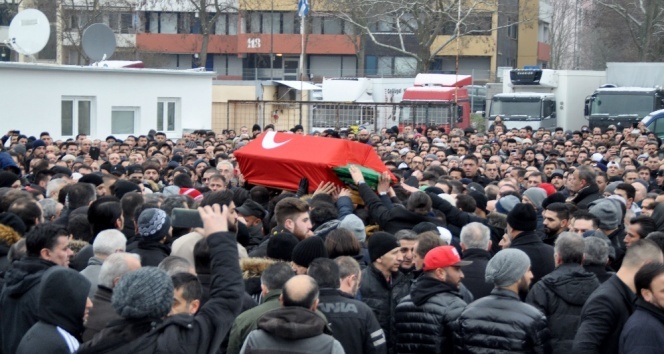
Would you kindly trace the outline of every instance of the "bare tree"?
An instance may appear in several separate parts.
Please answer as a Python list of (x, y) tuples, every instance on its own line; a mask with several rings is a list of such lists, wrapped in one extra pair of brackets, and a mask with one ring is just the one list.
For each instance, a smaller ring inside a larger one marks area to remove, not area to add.
[[(58, 18), (59, 26), (60, 30), (58, 34), (61, 49), (66, 48), (72, 50), (76, 57), (75, 64), (80, 65), (90, 63), (90, 59), (85, 53), (82, 47), (82, 39), (84, 31), (91, 25), (97, 23), (106, 23), (113, 30), (118, 33), (128, 33), (132, 31), (133, 11), (134, 9), (132, 0), (57, 0)], [(72, 54), (70, 52), (66, 55), (62, 54), (63, 59)], [(74, 60), (68, 58), (70, 63)]]
[(612, 11), (622, 19), (623, 24), (617, 23), (611, 23), (613, 26), (617, 25), (623, 30), (624, 36), (632, 42), (636, 49), (638, 56), (638, 61), (659, 61), (664, 60), (664, 3), (660, 0), (596, 0), (598, 6), (606, 8)]
[[(217, 21), (221, 15), (230, 12), (237, 12), (238, 9), (237, 0), (137, 0), (139, 9), (148, 10), (155, 7), (167, 11), (194, 13), (193, 22), (200, 26), (200, 33), (201, 38), (200, 45), (198, 52), (198, 66), (204, 66), (207, 60), (210, 35), (215, 33), (215, 29)], [(189, 29), (183, 29), (186, 34), (196, 34), (189, 32)]]
[(486, 39), (492, 31), (511, 26), (518, 22), (527, 23), (537, 20), (538, 13), (531, 7), (521, 8), (518, 13), (512, 14), (512, 18), (519, 19), (502, 26), (492, 26), (493, 16), (498, 12), (499, 0), (469, 0), (465, 1), (455, 0), (450, 1), (438, 0), (328, 0), (328, 6), (334, 9), (336, 15), (362, 29), (368, 38), (376, 45), (416, 60), (418, 73), (428, 71), (435, 56), (451, 45), (465, 45), (464, 37), (473, 36)]
[(548, 6), (544, 14), (550, 21), (549, 28), (550, 60), (549, 67), (553, 69), (573, 69), (577, 68), (576, 61), (577, 51), (581, 50), (578, 44), (578, 38), (580, 34), (580, 27), (577, 25), (579, 21), (577, 8), (575, 0), (557, 0), (554, 6)]

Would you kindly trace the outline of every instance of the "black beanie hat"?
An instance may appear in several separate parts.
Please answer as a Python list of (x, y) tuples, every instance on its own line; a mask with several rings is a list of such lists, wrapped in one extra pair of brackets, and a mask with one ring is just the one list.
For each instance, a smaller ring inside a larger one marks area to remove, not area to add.
[(545, 198), (542, 203), (542, 208), (545, 209), (549, 205), (553, 203), (565, 203), (566, 199), (564, 195), (562, 193), (556, 192)]
[(322, 238), (317, 236), (312, 236), (301, 241), (294, 247), (291, 258), (294, 263), (300, 266), (308, 268), (312, 261), (317, 258), (327, 258), (329, 257)]
[(279, 233), (270, 237), (268, 241), (267, 248), (267, 257), (272, 259), (290, 262), (291, 260), (293, 250), (299, 241), (293, 234), (289, 233)]
[(15, 214), (10, 212), (5, 212), (0, 214), (0, 224), (4, 225), (11, 228), (19, 234), (19, 235), (23, 236), (27, 230), (27, 228), (25, 224), (21, 218)]
[(533, 207), (529, 204), (521, 203), (517, 203), (514, 207), (509, 213), (507, 217), (507, 222), (510, 227), (515, 230), (522, 231), (534, 231), (537, 226), (537, 215)]
[(389, 233), (385, 232), (376, 232), (369, 238), (368, 245), (368, 249), (371, 262), (373, 262), (387, 253), (399, 247), (399, 244), (395, 236)]

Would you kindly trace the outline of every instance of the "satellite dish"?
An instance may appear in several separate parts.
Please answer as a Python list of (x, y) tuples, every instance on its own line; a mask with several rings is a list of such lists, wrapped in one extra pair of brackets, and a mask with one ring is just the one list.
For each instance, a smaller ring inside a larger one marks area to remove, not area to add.
[(8, 30), (8, 38), (6, 42), (12, 49), (21, 54), (30, 56), (42, 50), (47, 43), (50, 35), (50, 26), (49, 21), (45, 15), (40, 11), (35, 9), (27, 9), (18, 13), (12, 20)]
[(83, 33), (82, 42), (82, 48), (85, 54), (93, 61), (100, 61), (111, 57), (115, 51), (116, 43), (115, 35), (108, 25), (101, 23), (96, 23), (87, 27)]

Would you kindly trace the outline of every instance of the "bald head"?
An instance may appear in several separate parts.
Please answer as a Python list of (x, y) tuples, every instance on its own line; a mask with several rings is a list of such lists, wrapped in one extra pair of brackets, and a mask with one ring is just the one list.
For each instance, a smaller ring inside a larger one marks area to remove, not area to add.
[(284, 307), (301, 307), (309, 309), (313, 311), (317, 308), (318, 302), (319, 290), (317, 282), (311, 277), (307, 275), (297, 275), (288, 280), (283, 287), (282, 293), (280, 300)]

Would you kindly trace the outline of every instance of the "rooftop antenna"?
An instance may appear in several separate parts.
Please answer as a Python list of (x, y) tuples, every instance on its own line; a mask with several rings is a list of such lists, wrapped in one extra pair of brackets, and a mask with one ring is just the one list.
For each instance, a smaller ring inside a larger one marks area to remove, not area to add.
[(18, 13), (12, 20), (8, 30), (8, 38), (5, 42), (11, 49), (22, 55), (28, 56), (33, 62), (37, 61), (34, 55), (42, 50), (47, 43), (50, 35), (50, 26), (49, 21), (45, 15), (40, 11), (35, 9), (27, 9)]
[(90, 60), (95, 62), (92, 66), (97, 66), (101, 62), (112, 56), (116, 48), (116, 40), (115, 35), (108, 25), (101, 23), (96, 23), (91, 25), (84, 30), (81, 42), (83, 50)]

